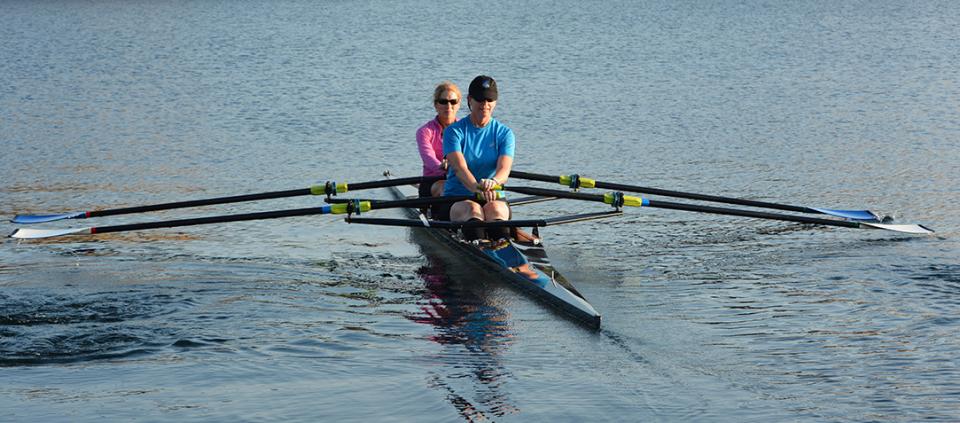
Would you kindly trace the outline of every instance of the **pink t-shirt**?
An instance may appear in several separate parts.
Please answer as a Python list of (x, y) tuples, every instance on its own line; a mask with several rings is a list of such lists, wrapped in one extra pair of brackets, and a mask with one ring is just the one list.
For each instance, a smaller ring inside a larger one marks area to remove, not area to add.
[(443, 132), (436, 118), (427, 122), (417, 130), (416, 135), (418, 150), (423, 162), (423, 176), (439, 176), (443, 175), (447, 172), (440, 168), (443, 157), (444, 159), (442, 137)]

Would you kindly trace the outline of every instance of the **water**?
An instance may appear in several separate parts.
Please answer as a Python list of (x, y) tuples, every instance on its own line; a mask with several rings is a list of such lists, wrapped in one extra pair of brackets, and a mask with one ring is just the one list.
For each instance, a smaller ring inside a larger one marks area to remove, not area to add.
[[(555, 264), (605, 316), (601, 332), (588, 331), (443, 251), (421, 250), (409, 230), (345, 225), (336, 217), (322, 216), (23, 242), (7, 239), (0, 250), (0, 406), (4, 421), (483, 421), (869, 421), (954, 421), (960, 417), (958, 314), (960, 310), (959, 182), (958, 6), (950, 2), (713, 2), (559, 2), (434, 4), (418, 2), (3, 2), (0, 6), (0, 214), (84, 210), (305, 187), (320, 181), (373, 181), (387, 168), (403, 176), (420, 171), (412, 134), (431, 114), (432, 85), (447, 78), (464, 86), (479, 72), (497, 77), (502, 96), (495, 114), (518, 133), (517, 169), (545, 173), (579, 173), (613, 181), (814, 206), (868, 208), (938, 230), (930, 237), (797, 225), (664, 210), (628, 210), (624, 218), (544, 229)], [(77, 227), (317, 205), (316, 197), (281, 200), (56, 223), (44, 227)], [(598, 210), (574, 201), (525, 206), (515, 214), (528, 217)]]

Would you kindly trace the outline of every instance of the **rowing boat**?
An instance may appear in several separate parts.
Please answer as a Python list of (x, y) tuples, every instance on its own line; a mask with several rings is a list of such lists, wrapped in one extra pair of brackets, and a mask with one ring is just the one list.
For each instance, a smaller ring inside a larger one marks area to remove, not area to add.
[[(541, 243), (513, 241), (498, 245), (490, 245), (464, 241), (455, 231), (447, 229), (424, 229), (434, 241), (441, 245), (462, 253), (462, 255), (502, 276), (503, 280), (541, 300), (592, 329), (599, 329), (601, 321), (601, 316), (579, 291), (552, 266)], [(418, 194), (415, 186), (409, 185), (389, 186), (392, 196), (397, 200), (416, 198)], [(403, 208), (405, 214), (412, 218), (427, 222), (427, 216), (418, 208)]]
[[(552, 176), (520, 172), (510, 173), (519, 179), (558, 183), (571, 188), (572, 192), (520, 186), (500, 186), (503, 190), (529, 195), (534, 197), (510, 201), (514, 205), (544, 200), (569, 199), (611, 205), (612, 210), (546, 218), (495, 222), (455, 222), (429, 221), (419, 208), (434, 204), (447, 203), (475, 198), (471, 196), (457, 196), (434, 198), (416, 198), (416, 190), (411, 184), (425, 182), (425, 177), (392, 179), (387, 172), (387, 179), (348, 184), (330, 181), (305, 188), (201, 199), (149, 205), (52, 214), (18, 214), (11, 221), (18, 224), (44, 223), (67, 219), (82, 219), (94, 217), (309, 195), (325, 195), (329, 204), (324, 206), (154, 221), (116, 225), (53, 229), (19, 228), (8, 236), (18, 239), (36, 239), (76, 235), (87, 235), (162, 228), (328, 214), (346, 214), (346, 222), (350, 223), (430, 228), (426, 233), (441, 244), (500, 274), (504, 280), (527, 292), (593, 328), (599, 328), (601, 319), (599, 314), (574, 287), (550, 265), (543, 247), (538, 243), (515, 241), (499, 245), (466, 242), (454, 231), (469, 227), (540, 227), (616, 217), (622, 215), (622, 207), (657, 208), (859, 229), (877, 229), (907, 234), (928, 235), (935, 232), (920, 224), (891, 223), (893, 219), (865, 210), (798, 206), (703, 194), (690, 193), (599, 181), (575, 175)], [(826, 215), (826, 218), (664, 201), (626, 195), (620, 191), (647, 193), (710, 202), (716, 202), (810, 214)], [(340, 193), (387, 187), (396, 199), (392, 201), (353, 198), (340, 200), (331, 198)], [(388, 208), (403, 208), (412, 219), (392, 219), (360, 217), (361, 212)], [(580, 188), (605, 188), (619, 190), (600, 195), (580, 192)]]

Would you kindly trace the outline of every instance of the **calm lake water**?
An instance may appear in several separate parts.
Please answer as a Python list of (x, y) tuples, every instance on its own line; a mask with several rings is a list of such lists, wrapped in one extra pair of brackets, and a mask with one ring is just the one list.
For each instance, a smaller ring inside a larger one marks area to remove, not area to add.
[[(522, 3), (382, 1), (275, 2), (7, 1), (0, 3), (0, 215), (87, 210), (297, 188), (329, 180), (355, 182), (379, 179), (385, 168), (404, 176), (420, 172), (413, 132), (434, 114), (429, 100), (434, 84), (448, 78), (464, 87), (480, 72), (497, 78), (502, 96), (495, 114), (518, 134), (516, 169), (551, 174), (581, 173), (603, 180), (812, 206), (869, 209), (938, 230), (934, 236), (829, 228), (656, 209), (630, 209), (619, 219), (544, 228), (543, 235), (556, 265), (605, 316), (602, 331), (588, 331), (446, 251), (421, 246), (408, 229), (346, 225), (340, 217), (321, 216), (19, 242), (5, 237), (0, 255), (0, 421), (112, 421), (955, 421), (960, 419), (960, 216), (960, 49), (960, 4), (953, 2), (852, 1), (586, 2), (560, 0)], [(312, 206), (320, 199), (298, 198), (45, 224), (41, 227), (78, 227)], [(531, 217), (604, 210), (596, 205), (561, 201), (516, 208), (516, 216)], [(17, 227), (3, 219), (0, 230), (10, 233)]]

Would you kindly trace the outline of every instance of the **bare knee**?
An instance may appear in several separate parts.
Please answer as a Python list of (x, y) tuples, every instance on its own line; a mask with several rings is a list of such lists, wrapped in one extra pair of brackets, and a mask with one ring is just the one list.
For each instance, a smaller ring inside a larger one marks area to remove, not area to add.
[(451, 221), (461, 222), (470, 220), (471, 219), (478, 219), (482, 220), (483, 216), (483, 211), (478, 203), (471, 201), (460, 201), (452, 205), (450, 212), (450, 217)]
[(485, 204), (482, 209), (483, 216), (485, 221), (504, 220), (509, 220), (509, 208), (506, 202), (502, 201), (492, 201)]
[(431, 196), (435, 197), (439, 197), (443, 195), (444, 186), (445, 182), (444, 180), (439, 180), (435, 182), (434, 182), (431, 187)]

